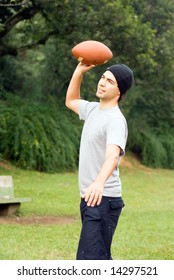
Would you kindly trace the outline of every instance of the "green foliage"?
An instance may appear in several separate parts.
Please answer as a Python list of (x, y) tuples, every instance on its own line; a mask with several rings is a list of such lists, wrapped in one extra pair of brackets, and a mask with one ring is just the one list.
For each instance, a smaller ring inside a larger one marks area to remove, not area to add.
[[(46, 120), (42, 121), (39, 112), (52, 123), (55, 116), (46, 113), (47, 102), (50, 98), (54, 97), (59, 105), (57, 110), (60, 114), (64, 114), (60, 108), (64, 107), (64, 101), (67, 88), (77, 61), (72, 57), (71, 50), (76, 43), (84, 40), (93, 39), (105, 43), (113, 52), (113, 58), (105, 65), (98, 67), (85, 74), (81, 91), (83, 99), (94, 100), (96, 85), (101, 74), (110, 64), (121, 63), (127, 64), (133, 69), (135, 77), (135, 86), (129, 93), (124, 103), (123, 107), (130, 125), (129, 130), (129, 142), (128, 148), (139, 153), (144, 163), (156, 167), (161, 166), (173, 168), (173, 160), (171, 156), (173, 152), (174, 136), (170, 128), (174, 126), (174, 97), (173, 93), (174, 83), (174, 73), (173, 68), (174, 54), (173, 50), (174, 40), (174, 9), (173, 0), (159, 1), (143, 0), (100, 0), (96, 1), (84, 0), (71, 1), (67, 0), (55, 0), (49, 1), (36, 0), (28, 1), (26, 5), (14, 7), (1, 7), (0, 12), (1, 19), (0, 24), (0, 65), (1, 69), (0, 78), (0, 92), (11, 92), (15, 95), (21, 96), (24, 100), (29, 99), (33, 103), (37, 102), (39, 110), (35, 115), (39, 118), (37, 122), (33, 116), (26, 121), (26, 117), (22, 110), (23, 105), (17, 115), (15, 107), (13, 113), (18, 124), (21, 115), (25, 116), (21, 126), (26, 126), (32, 133), (29, 137), (36, 134), (36, 127), (32, 128), (32, 123), (37, 124), (42, 123), (45, 132)], [(22, 150), (21, 145), (17, 156), (15, 147), (12, 158), (7, 149), (3, 144), (3, 155), (11, 158), (19, 163), (19, 156)], [(67, 133), (69, 133), (69, 125), (72, 115), (66, 113), (65, 118), (68, 126)], [(39, 153), (36, 145), (32, 144), (32, 153)], [(75, 136), (73, 144), (78, 154), (78, 147)], [(73, 128), (79, 130), (77, 122)], [(30, 142), (34, 144), (34, 135)], [(36, 163), (30, 164), (38, 168)], [(60, 117), (57, 122), (60, 127)], [(53, 135), (47, 131), (46, 135)], [(21, 135), (21, 130), (17, 133)], [(44, 133), (43, 140), (46, 137)], [(62, 138), (66, 136), (58, 136)]]
[[(0, 103), (0, 152), (2, 153), (3, 157), (12, 161), (22, 168), (27, 169), (33, 169), (48, 172), (54, 172), (68, 170), (75, 170), (77, 166), (80, 129), (72, 123), (76, 121), (76, 120), (66, 114), (68, 113), (58, 107), (52, 101), (45, 106), (21, 100), (19, 97), (9, 96), (7, 100)], [(72, 125), (73, 127), (73, 134), (72, 131)]]
[(148, 166), (157, 168), (166, 168), (173, 169), (174, 167), (174, 159), (172, 155), (173, 155), (174, 151), (174, 133), (173, 135), (171, 130), (167, 132), (162, 135), (157, 134), (155, 131), (149, 129), (146, 123), (142, 120), (138, 124), (136, 120), (131, 120), (129, 123), (129, 130), (131, 131), (130, 135), (128, 139), (128, 149), (132, 150), (134, 153), (138, 154), (141, 159), (142, 163)]
[[(127, 94), (127, 98), (123, 107), (128, 121), (129, 132), (128, 143), (128, 149), (138, 154), (141, 159), (143, 164), (153, 167), (174, 168), (174, 159), (172, 155), (174, 151), (174, 132), (172, 128), (174, 124), (174, 97), (172, 92), (164, 90), (162, 85), (158, 85), (155, 80), (154, 85), (150, 90), (148, 83), (145, 88), (141, 85), (137, 86), (135, 90)], [(164, 100), (162, 105), (161, 100)], [(154, 92), (154, 88), (157, 90)]]
[(161, 141), (161, 142), (166, 152), (167, 156), (166, 164), (163, 165), (165, 169), (167, 167), (171, 169), (174, 169), (174, 162), (173, 158), (174, 152), (174, 133), (173, 135), (171, 130), (170, 132), (167, 133), (162, 135), (161, 137), (160, 135)]

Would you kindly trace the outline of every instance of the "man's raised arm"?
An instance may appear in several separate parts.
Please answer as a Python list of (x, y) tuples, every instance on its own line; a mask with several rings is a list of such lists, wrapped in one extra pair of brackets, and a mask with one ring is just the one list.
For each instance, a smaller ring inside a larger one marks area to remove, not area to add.
[(67, 90), (66, 96), (66, 100), (65, 105), (70, 109), (76, 113), (78, 114), (78, 106), (80, 99), (80, 89), (82, 81), (83, 75), (83, 74), (95, 66), (93, 65), (87, 65), (80, 63), (79, 63), (76, 68), (73, 74)]

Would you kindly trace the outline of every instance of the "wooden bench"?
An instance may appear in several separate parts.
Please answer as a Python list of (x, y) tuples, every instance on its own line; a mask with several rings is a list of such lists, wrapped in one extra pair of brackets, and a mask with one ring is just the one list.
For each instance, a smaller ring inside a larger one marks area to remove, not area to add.
[(0, 176), (0, 216), (6, 216), (15, 214), (22, 202), (27, 202), (31, 201), (31, 198), (15, 198), (14, 195), (14, 188), (12, 176)]

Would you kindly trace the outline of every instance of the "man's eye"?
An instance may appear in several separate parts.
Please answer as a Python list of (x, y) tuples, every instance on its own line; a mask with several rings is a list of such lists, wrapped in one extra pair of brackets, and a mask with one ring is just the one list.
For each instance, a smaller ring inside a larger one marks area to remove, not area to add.
[(110, 84), (114, 84), (115, 83), (111, 80), (108, 80)]

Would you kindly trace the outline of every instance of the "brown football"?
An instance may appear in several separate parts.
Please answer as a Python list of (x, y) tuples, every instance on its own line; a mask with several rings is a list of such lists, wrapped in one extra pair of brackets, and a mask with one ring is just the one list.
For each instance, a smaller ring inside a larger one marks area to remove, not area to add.
[(78, 61), (88, 65), (94, 64), (95, 65), (100, 65), (105, 63), (113, 57), (112, 51), (104, 44), (98, 41), (91, 40), (87, 40), (87, 41), (80, 42), (79, 44), (75, 45), (72, 49), (72, 53), (73, 55)]

